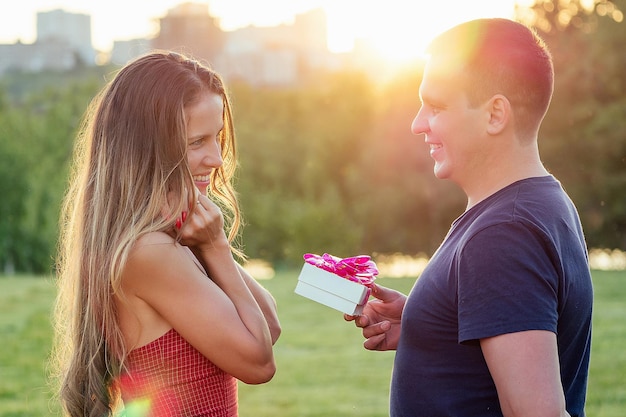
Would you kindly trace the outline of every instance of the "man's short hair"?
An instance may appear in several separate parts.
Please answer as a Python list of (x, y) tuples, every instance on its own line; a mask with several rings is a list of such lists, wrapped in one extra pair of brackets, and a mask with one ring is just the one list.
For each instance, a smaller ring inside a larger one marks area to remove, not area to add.
[(433, 40), (428, 49), (431, 59), (444, 66), (459, 79), (460, 86), (466, 93), (471, 105), (476, 106), (484, 102), (496, 94), (505, 95), (512, 105), (516, 131), (523, 137), (535, 135), (548, 109), (553, 92), (554, 72), (551, 54), (544, 42), (532, 29), (520, 23), (502, 18), (474, 20), (460, 24), (443, 33)]

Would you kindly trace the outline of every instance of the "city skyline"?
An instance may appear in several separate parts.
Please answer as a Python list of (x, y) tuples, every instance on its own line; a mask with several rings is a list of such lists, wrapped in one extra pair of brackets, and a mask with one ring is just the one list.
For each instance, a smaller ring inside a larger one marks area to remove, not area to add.
[[(217, 17), (223, 30), (229, 31), (248, 26), (272, 26), (292, 23), (295, 15), (320, 7), (326, 12), (328, 23), (328, 45), (330, 52), (346, 52), (352, 50), (355, 41), (363, 39), (389, 59), (411, 58), (419, 54), (429, 39), (437, 33), (461, 21), (479, 17), (512, 17), (515, 0), (479, 0), (458, 4), (451, 10), (449, 6), (432, 4), (412, 4), (403, 0), (267, 0), (263, 2), (248, 0), (212, 0), (192, 2), (206, 5), (211, 15)], [(153, 37), (158, 31), (158, 19), (166, 15), (168, 10), (186, 1), (176, 0), (160, 0), (129, 2), (111, 0), (107, 2), (78, 0), (23, 0), (0, 14), (0, 43), (5, 44), (18, 42), (31, 43), (36, 40), (35, 24), (37, 12), (59, 9), (69, 12), (91, 15), (92, 29), (92, 44), (97, 50), (109, 51), (116, 40), (121, 40)]]

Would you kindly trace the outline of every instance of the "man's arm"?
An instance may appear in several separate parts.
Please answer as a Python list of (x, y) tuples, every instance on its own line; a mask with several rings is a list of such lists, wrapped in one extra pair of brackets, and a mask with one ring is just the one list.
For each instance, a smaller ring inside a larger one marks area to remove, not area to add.
[(552, 332), (534, 330), (507, 334), (489, 338), (481, 339), (480, 343), (486, 361), (496, 386), (504, 417), (563, 417), (569, 416), (565, 408), (565, 400), (561, 380), (556, 335)]

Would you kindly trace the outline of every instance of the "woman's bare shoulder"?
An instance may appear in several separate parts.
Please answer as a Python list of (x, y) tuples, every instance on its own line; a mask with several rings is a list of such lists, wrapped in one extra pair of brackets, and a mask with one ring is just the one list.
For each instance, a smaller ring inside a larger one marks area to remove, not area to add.
[(155, 299), (160, 294), (167, 294), (167, 281), (172, 279), (172, 270), (167, 270), (167, 265), (173, 262), (171, 258), (176, 256), (177, 246), (175, 239), (165, 233), (153, 232), (142, 236), (133, 244), (123, 270), (121, 280), (121, 286), (125, 301), (118, 304), (118, 319), (122, 328), (128, 346), (141, 346), (155, 339), (172, 327), (162, 316), (149, 300)]
[(142, 284), (147, 280), (157, 285), (159, 278), (167, 278), (174, 270), (178, 269), (187, 263), (194, 264), (190, 257), (186, 255), (184, 249), (174, 238), (163, 232), (151, 232), (140, 237), (134, 244), (131, 250), (124, 269), (123, 278), (123, 285), (132, 287), (133, 283)]
[(166, 233), (157, 231), (158, 232), (151, 232), (144, 234), (134, 243), (133, 250), (136, 250), (148, 247), (154, 245), (173, 245), (177, 242), (173, 237)]

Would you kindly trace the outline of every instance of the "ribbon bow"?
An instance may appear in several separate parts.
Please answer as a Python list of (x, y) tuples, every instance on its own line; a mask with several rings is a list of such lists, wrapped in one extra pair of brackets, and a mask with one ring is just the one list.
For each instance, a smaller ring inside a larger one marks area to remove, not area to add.
[(370, 256), (362, 255), (346, 258), (341, 258), (325, 253), (322, 256), (314, 254), (308, 253), (303, 256), (305, 262), (322, 269), (354, 282), (370, 287), (379, 271), (374, 261), (371, 260)]

